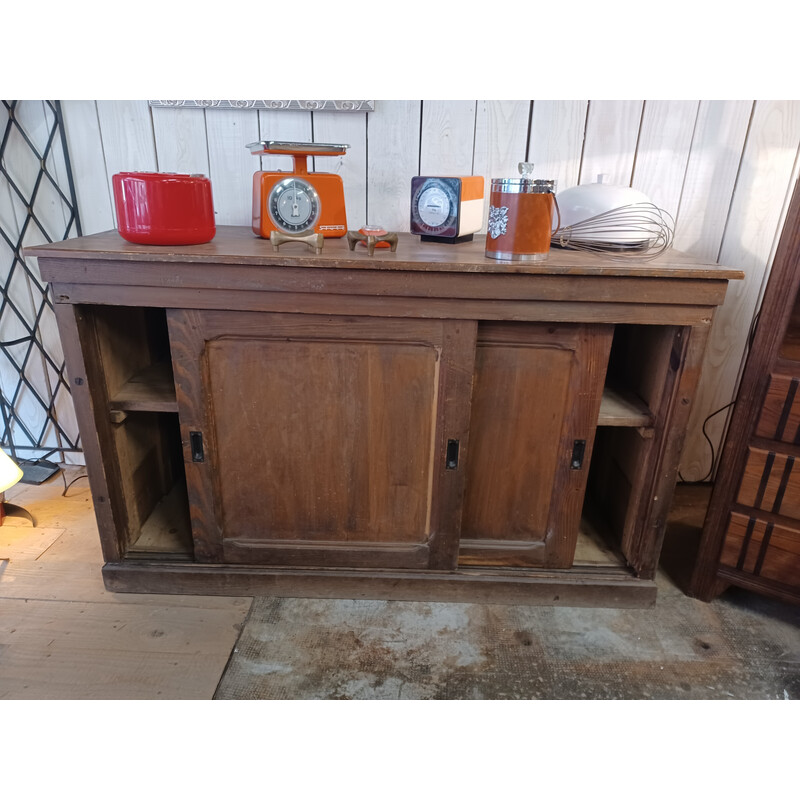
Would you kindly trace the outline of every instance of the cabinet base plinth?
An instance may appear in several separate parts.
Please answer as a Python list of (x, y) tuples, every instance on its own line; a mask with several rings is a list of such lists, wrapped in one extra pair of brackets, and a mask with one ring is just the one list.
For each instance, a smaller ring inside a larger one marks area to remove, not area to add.
[(265, 595), (291, 597), (475, 603), (577, 607), (648, 608), (655, 604), (657, 591), (655, 582), (636, 578), (624, 569), (598, 568), (589, 567), (562, 571), (548, 570), (507, 570), (467, 569), (454, 572), (430, 572), (387, 570), (307, 569), (150, 562), (136, 561), (107, 563), (103, 569), (105, 587), (112, 592), (246, 596)]

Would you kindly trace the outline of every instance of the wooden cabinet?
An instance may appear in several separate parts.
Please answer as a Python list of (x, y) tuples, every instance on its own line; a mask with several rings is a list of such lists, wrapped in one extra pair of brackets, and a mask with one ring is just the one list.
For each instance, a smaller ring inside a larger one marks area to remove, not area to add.
[(52, 288), (85, 451), (104, 555), (106, 586), (114, 590), (363, 597), (639, 606), (653, 603), (655, 569), (688, 413), (713, 312), (735, 271), (695, 262), (676, 252), (647, 263), (606, 260), (587, 254), (554, 252), (545, 264), (506, 265), (483, 257), (483, 241), (453, 247), (402, 236), (396, 253), (349, 251), (345, 242), (327, 240), (322, 255), (312, 255), (301, 245), (285, 245), (279, 254), (245, 228), (221, 228), (212, 244), (162, 249), (125, 243), (115, 232), (29, 249)]
[(796, 602), (800, 601), (800, 420), (800, 269), (800, 188), (796, 187), (767, 285), (721, 457), (704, 529), (691, 589), (694, 595), (708, 601), (732, 584)]

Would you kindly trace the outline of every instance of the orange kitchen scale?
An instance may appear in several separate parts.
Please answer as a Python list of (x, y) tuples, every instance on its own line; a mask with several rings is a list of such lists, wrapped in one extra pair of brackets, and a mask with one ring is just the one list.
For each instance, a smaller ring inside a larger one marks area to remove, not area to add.
[(256, 171), (253, 178), (253, 204), (252, 227), (255, 234), (268, 240), (273, 231), (292, 236), (319, 234), (326, 238), (336, 238), (345, 236), (347, 229), (343, 184), (340, 176), (332, 173), (308, 172), (306, 159), (310, 156), (328, 156), (345, 155), (349, 144), (336, 144), (270, 141), (260, 141), (247, 145), (252, 155), (287, 155), (293, 158), (294, 167), (291, 172), (275, 171)]

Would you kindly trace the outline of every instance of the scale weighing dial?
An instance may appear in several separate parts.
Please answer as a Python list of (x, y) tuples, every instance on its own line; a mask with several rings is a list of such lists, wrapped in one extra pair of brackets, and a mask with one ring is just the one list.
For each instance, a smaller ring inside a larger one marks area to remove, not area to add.
[(321, 206), (318, 193), (308, 180), (298, 177), (288, 177), (274, 185), (269, 193), (268, 206), (271, 218), (278, 229), (284, 232), (292, 234), (298, 234), (313, 230), (319, 218)]

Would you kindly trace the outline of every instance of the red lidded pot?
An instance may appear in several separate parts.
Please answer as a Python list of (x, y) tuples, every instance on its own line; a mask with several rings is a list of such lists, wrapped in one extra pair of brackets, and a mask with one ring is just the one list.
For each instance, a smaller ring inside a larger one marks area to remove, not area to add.
[(213, 239), (216, 231), (210, 179), (204, 176), (172, 173), (124, 172), (113, 175), (112, 179), (119, 234), (129, 242), (154, 245), (186, 245), (206, 243)]

